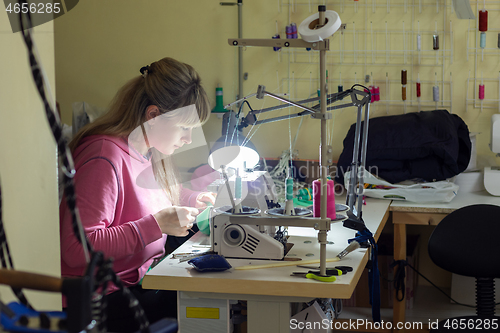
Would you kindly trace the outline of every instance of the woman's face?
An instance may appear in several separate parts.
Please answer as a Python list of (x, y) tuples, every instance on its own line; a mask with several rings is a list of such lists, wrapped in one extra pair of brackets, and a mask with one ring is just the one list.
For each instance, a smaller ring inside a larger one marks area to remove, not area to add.
[(186, 144), (190, 144), (192, 141), (192, 127), (185, 124), (174, 118), (162, 118), (162, 116), (158, 116), (156, 121), (149, 129), (148, 137), (150, 146), (155, 148), (162, 153), (166, 155), (170, 155), (174, 153), (175, 150)]
[(192, 122), (187, 123), (186, 119), (193, 117), (197, 117), (196, 109), (193, 105), (159, 115), (149, 120), (146, 127), (147, 134), (150, 146), (155, 148), (162, 153), (166, 155), (172, 155), (176, 149), (192, 142), (192, 134), (193, 126)]

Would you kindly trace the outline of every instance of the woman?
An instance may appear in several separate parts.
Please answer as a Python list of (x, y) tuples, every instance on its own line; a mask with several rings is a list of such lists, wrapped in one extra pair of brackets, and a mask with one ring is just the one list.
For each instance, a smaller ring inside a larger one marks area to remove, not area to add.
[[(167, 236), (187, 236), (200, 208), (205, 207), (207, 202), (214, 204), (215, 198), (212, 193), (199, 193), (181, 187), (177, 179), (175, 169), (170, 159), (175, 150), (191, 142), (191, 132), (193, 128), (206, 122), (210, 114), (209, 102), (198, 75), (191, 66), (168, 57), (141, 68), (141, 75), (128, 82), (117, 94), (108, 112), (83, 128), (73, 139), (70, 144), (75, 163), (76, 174), (74, 178), (77, 196), (77, 203), (83, 227), (87, 237), (95, 250), (113, 258), (114, 271), (138, 299), (151, 323), (164, 317), (176, 317), (176, 293), (171, 291), (143, 290), (140, 285), (141, 280), (155, 259), (161, 258), (164, 254)], [(71, 215), (64, 200), (60, 207), (62, 275), (66, 277), (83, 276), (86, 265), (82, 247), (75, 236), (71, 224)], [(133, 314), (114, 286), (110, 286), (107, 298), (108, 331), (123, 332), (138, 330)]]

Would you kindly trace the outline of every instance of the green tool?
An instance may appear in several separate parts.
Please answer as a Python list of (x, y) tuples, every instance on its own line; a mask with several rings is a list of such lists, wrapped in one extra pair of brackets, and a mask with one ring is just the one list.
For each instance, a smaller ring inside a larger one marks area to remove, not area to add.
[(334, 276), (324, 276), (317, 274), (309, 272), (294, 272), (290, 275), (293, 276), (304, 277), (310, 279), (314, 279), (323, 282), (332, 282), (336, 281), (336, 277)]

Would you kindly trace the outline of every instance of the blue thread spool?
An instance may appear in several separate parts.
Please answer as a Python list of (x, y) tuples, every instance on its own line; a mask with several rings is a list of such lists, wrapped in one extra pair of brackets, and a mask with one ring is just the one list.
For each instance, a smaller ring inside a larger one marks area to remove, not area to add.
[[(280, 35), (278, 34), (277, 34), (273, 36), (272, 39), (280, 39)], [(274, 52), (275, 51), (278, 51), (282, 48), (280, 47), (273, 47)]]
[(242, 197), (242, 178), (239, 176), (237, 176), (235, 182), (235, 198), (237, 199), (241, 199)]
[(486, 36), (485, 32), (481, 32), (480, 35), (480, 46), (481, 48), (485, 48), (486, 44)]

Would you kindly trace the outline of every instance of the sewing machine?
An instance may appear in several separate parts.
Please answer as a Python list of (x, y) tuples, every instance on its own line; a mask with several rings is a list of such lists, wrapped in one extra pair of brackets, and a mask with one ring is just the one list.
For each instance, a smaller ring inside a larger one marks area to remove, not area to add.
[(228, 187), (224, 179), (217, 180), (208, 187), (213, 191), (218, 193), (215, 208), (211, 211), (210, 222), (210, 230), (212, 251), (227, 257), (246, 258), (282, 259), (285, 254), (285, 247), (283, 243), (275, 238), (276, 234), (276, 226), (236, 224), (232, 221), (237, 217), (253, 217), (258, 216), (265, 217), (268, 207), (275, 204), (277, 195), (274, 183), (268, 172), (258, 171), (244, 172), (242, 179), (242, 193), (240, 203), (242, 207), (242, 213), (232, 213), (233, 208), (230, 197), (235, 191), (236, 184), (234, 175), (228, 178)]
[(298, 207), (293, 208), (295, 215), (284, 215), (284, 208), (278, 207), (273, 208), (276, 196), (276, 188), (273, 181), (267, 172), (256, 171), (246, 174), (243, 178), (242, 187), (241, 212), (235, 214), (233, 203), (230, 199), (236, 185), (235, 177), (228, 177), (228, 181), (224, 180), (218, 180), (211, 184), (211, 188), (218, 193), (216, 204), (211, 212), (210, 221), (211, 251), (215, 252), (229, 258), (269, 259), (282, 260), (293, 245), (287, 242), (287, 234), (284, 226), (290, 226), (311, 227), (326, 234), (330, 228), (330, 224), (348, 219), (341, 213), (349, 210), (348, 206), (340, 204), (336, 205), (338, 213), (335, 221), (313, 217), (310, 210)]

